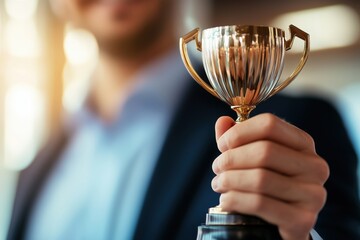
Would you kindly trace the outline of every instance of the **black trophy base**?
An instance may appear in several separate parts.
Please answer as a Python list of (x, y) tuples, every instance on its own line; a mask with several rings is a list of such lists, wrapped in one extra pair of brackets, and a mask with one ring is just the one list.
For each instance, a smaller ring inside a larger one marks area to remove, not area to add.
[(198, 233), (197, 240), (281, 240), (277, 228), (274, 226), (247, 226), (233, 225), (235, 226), (227, 225), (229, 226), (223, 225), (203, 225), (198, 227)]
[(234, 213), (224, 213), (220, 212), (216, 213), (209, 212), (206, 217), (206, 223), (198, 227), (198, 231), (197, 240), (281, 240), (280, 235), (276, 226), (268, 223), (259, 218), (252, 216)]

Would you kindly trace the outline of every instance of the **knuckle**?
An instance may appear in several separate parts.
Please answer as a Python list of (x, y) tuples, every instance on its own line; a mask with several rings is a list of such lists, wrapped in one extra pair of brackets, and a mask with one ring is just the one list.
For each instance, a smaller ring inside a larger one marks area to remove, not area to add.
[(256, 151), (258, 151), (257, 156), (258, 156), (257, 159), (259, 165), (263, 167), (266, 166), (266, 163), (269, 158), (272, 154), (273, 150), (273, 146), (271, 142), (269, 141), (263, 140), (265, 141), (259, 141), (258, 144)]
[(330, 169), (328, 163), (322, 158), (319, 155), (315, 154), (317, 155), (313, 155), (312, 160), (314, 161), (312, 161), (314, 172), (314, 176), (315, 176), (314, 180), (318, 182), (317, 183), (323, 184), (326, 182), (330, 175)]
[(312, 201), (314, 205), (314, 210), (318, 211), (319, 210), (325, 205), (327, 197), (327, 192), (325, 188), (323, 187), (318, 187), (314, 189), (314, 200)]
[(298, 227), (301, 226), (303, 227), (305, 231), (310, 231), (308, 230), (312, 229), (316, 222), (317, 218), (317, 214), (316, 214), (313, 212), (307, 212), (301, 217), (299, 217), (299, 221)]
[(328, 164), (325, 160), (321, 159), (322, 160), (318, 161), (319, 165), (319, 167), (317, 168), (319, 172), (319, 176), (322, 182), (324, 182), (329, 178), (330, 174), (330, 169)]
[(273, 115), (269, 113), (267, 113), (263, 115), (263, 124), (262, 126), (264, 133), (266, 136), (270, 134), (276, 128), (277, 122), (277, 118)]
[(312, 146), (313, 149), (315, 149), (315, 142), (312, 136), (308, 133), (304, 131), (302, 131), (305, 141), (306, 142), (311, 146)]

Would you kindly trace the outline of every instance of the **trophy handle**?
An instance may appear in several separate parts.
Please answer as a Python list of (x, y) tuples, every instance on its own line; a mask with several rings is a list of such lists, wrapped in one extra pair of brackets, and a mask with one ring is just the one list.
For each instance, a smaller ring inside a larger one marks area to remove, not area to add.
[(304, 49), (302, 57), (298, 65), (291, 75), (279, 85), (275, 87), (269, 97), (272, 96), (280, 91), (290, 84), (296, 77), (300, 72), (304, 66), (308, 58), (309, 50), (310, 50), (309, 43), (309, 38), (310, 40), (309, 34), (294, 26), (295, 25), (290, 25), (289, 28), (291, 36), (290, 39), (285, 41), (285, 47), (286, 51), (291, 49), (295, 36), (296, 36), (301, 39), (304, 40)]
[(197, 83), (214, 96), (218, 98), (220, 98), (219, 97), (213, 88), (210, 87), (197, 73), (194, 69), (189, 58), (187, 48), (187, 44), (193, 40), (195, 40), (197, 50), (201, 52), (202, 51), (201, 42), (198, 38), (200, 28), (195, 28), (195, 29), (191, 31), (182, 37), (180, 39), (179, 45), (180, 49), (181, 57), (187, 70)]

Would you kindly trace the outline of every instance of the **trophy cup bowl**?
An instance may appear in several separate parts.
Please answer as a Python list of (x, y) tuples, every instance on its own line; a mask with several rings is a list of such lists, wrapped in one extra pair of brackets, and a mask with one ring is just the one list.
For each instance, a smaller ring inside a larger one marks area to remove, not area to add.
[[(227, 103), (237, 114), (237, 123), (248, 119), (250, 113), (257, 105), (280, 91), (290, 84), (300, 72), (307, 61), (309, 50), (309, 35), (293, 25), (289, 25), (290, 39), (286, 40), (284, 31), (278, 28), (265, 26), (250, 26), (232, 25), (209, 28), (201, 31), (197, 28), (180, 38), (180, 53), (185, 66), (193, 79), (212, 95)], [(235, 213), (224, 212), (220, 207), (212, 207), (206, 217), (206, 224), (199, 227), (197, 240), (224, 239), (281, 239), (276, 227), (256, 217)], [(285, 52), (291, 49), (295, 37), (301, 38), (304, 42), (304, 48), (302, 56), (297, 66), (290, 76), (283, 80), (280, 79), (284, 65)], [(198, 51), (202, 51), (202, 62), (210, 85), (201, 78), (194, 69), (188, 55), (187, 44), (194, 40)], [(201, 32), (201, 40), (198, 38)], [(253, 231), (255, 225), (257, 230)]]
[[(264, 26), (249, 26), (233, 25), (210, 28), (203, 30), (201, 36), (201, 41), (198, 36), (201, 31), (197, 28), (180, 38), (180, 53), (185, 66), (191, 75), (203, 88), (216, 97), (230, 105), (233, 110), (238, 114), (237, 122), (248, 119), (250, 112), (260, 103), (286, 87), (301, 71), (308, 57), (309, 49), (309, 35), (293, 25), (289, 27), (291, 36), (289, 40), (285, 40), (285, 33), (282, 29)], [(303, 55), (298, 65), (291, 75), (286, 79), (282, 81), (279, 80), (283, 69), (285, 51), (290, 50), (292, 46), (295, 36), (305, 41)], [(202, 52), (202, 60), (207, 77), (211, 86), (201, 79), (192, 66), (188, 55), (187, 44), (194, 39), (197, 49)]]

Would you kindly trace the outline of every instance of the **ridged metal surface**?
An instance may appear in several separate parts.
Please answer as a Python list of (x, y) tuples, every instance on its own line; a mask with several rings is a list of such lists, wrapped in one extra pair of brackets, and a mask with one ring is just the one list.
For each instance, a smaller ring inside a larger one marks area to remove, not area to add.
[(202, 42), (203, 64), (211, 85), (222, 100), (226, 102), (231, 106), (254, 106), (267, 98), (276, 86), (280, 77), (283, 67), (285, 48), (284, 32), (278, 28), (257, 26), (238, 26), (226, 26), (207, 29), (202, 32)]

